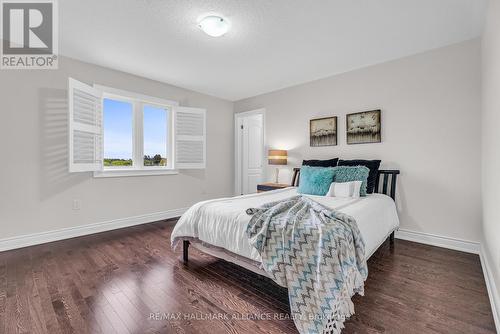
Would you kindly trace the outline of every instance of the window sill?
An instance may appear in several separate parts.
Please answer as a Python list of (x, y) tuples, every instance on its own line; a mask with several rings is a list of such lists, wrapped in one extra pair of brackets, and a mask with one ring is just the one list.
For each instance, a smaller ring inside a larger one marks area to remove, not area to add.
[(109, 169), (102, 171), (94, 171), (94, 178), (122, 177), (146, 176), (161, 175), (172, 175), (179, 174), (178, 170), (172, 169), (163, 169), (157, 168), (159, 169)]

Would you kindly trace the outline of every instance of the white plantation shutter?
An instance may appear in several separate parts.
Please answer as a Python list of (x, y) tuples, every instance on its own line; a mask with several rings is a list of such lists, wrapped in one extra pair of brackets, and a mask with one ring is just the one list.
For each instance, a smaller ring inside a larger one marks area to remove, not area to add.
[(175, 119), (174, 123), (175, 137), (175, 168), (180, 169), (204, 169), (206, 165), (206, 109), (182, 107), (174, 107)]
[(69, 87), (68, 91), (69, 95), (69, 172), (80, 172), (101, 170), (103, 158), (102, 153), (103, 141), (102, 130), (102, 107), (101, 92), (90, 86), (69, 77)]

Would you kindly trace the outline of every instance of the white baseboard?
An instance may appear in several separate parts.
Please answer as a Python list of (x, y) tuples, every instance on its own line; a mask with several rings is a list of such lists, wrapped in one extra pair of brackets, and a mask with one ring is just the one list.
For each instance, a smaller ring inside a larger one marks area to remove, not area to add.
[(188, 209), (186, 208), (181, 208), (143, 215), (124, 218), (76, 227), (67, 228), (51, 231), (0, 239), (0, 251), (4, 251), (14, 249), (46, 243), (76, 237), (97, 233), (133, 226), (172, 218), (180, 216)]
[(427, 233), (401, 229), (395, 232), (395, 236), (396, 238), (415, 242), (445, 248), (476, 254), (480, 254), (480, 243), (448, 237)]
[(496, 285), (496, 281), (494, 279), (492, 271), (493, 267), (490, 265), (489, 258), (487, 255), (483, 245), (481, 245), (480, 256), (482, 269), (484, 275), (489, 297), (492, 311), (497, 333), (500, 333), (500, 298), (499, 291)]

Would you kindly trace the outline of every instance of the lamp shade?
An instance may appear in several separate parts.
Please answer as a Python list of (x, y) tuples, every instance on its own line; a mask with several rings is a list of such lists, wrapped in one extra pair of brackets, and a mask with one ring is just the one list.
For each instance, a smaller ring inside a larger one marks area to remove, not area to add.
[(268, 163), (271, 165), (286, 165), (287, 163), (287, 151), (285, 150), (269, 150), (268, 153)]

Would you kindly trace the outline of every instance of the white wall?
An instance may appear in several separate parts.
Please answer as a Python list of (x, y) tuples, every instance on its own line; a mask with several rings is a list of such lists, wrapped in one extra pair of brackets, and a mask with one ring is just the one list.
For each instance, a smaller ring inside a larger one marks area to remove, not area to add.
[[(500, 288), (500, 209), (499, 205), (500, 197), (500, 132), (498, 128), (500, 121), (500, 0), (491, 0), (482, 43), (483, 64), (482, 69), (483, 98), (482, 117), (482, 178), (483, 218), (484, 248), (494, 282), (497, 288)], [(496, 301), (500, 303), (500, 297), (497, 290)], [(500, 304), (497, 304), (497, 312), (500, 312)]]
[[(382, 168), (395, 168), (401, 170), (397, 199), (402, 228), (478, 242), (481, 238), (480, 160), (480, 40), (470, 41), (405, 58), (239, 101), (235, 103), (235, 111), (240, 112), (260, 108), (266, 108), (266, 133), (268, 145), (272, 148), (289, 150), (291, 167), (300, 165), (302, 159), (339, 157), (343, 158), (382, 159)], [(382, 108), (382, 144), (347, 145), (345, 135), (345, 113)], [(309, 119), (329, 115), (338, 115), (338, 147), (309, 148)], [(290, 173), (282, 173), (287, 179)]]
[[(1, 156), (0, 171), (0, 239), (39, 232), (48, 231), (140, 215), (187, 207), (196, 202), (205, 199), (233, 194), (233, 103), (223, 100), (150, 80), (65, 58), (61, 58), (59, 70), (40, 70), (28, 71), (18, 70), (0, 71), (0, 152)], [(90, 173), (69, 174), (67, 164), (67, 85), (68, 75), (90, 84), (96, 83), (153, 96), (179, 101), (182, 106), (202, 107), (207, 109), (207, 170), (185, 171), (178, 175), (94, 179)], [(81, 211), (72, 211), (72, 199), (81, 200)]]

